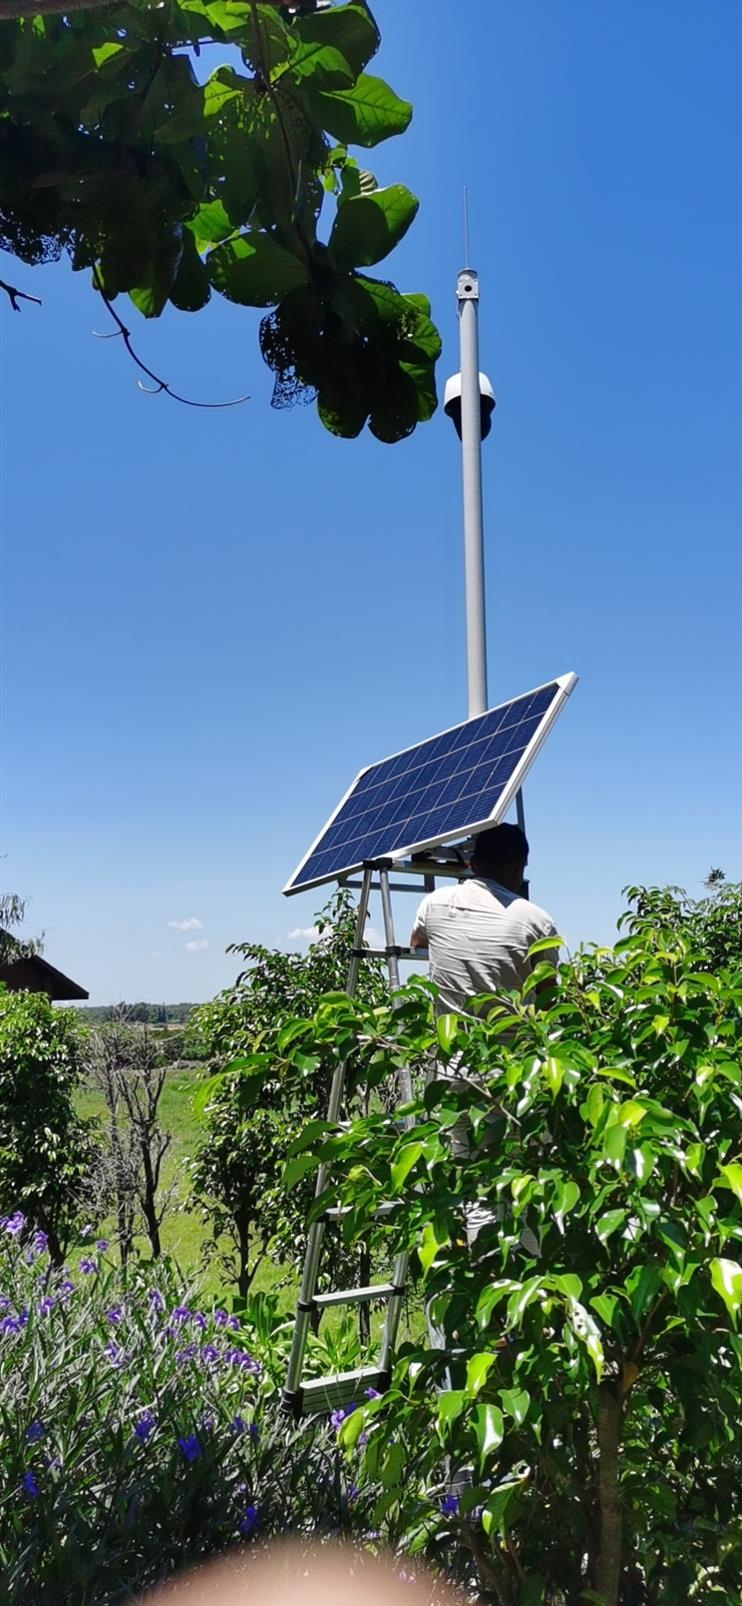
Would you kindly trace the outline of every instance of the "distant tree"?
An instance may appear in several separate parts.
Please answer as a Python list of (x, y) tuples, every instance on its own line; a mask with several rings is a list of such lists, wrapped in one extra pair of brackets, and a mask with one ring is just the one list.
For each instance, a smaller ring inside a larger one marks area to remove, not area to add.
[(0, 1211), (9, 1215), (19, 1209), (36, 1228), (47, 1234), (52, 1260), (61, 1263), (88, 1187), (94, 1151), (91, 1123), (78, 1117), (75, 1098), (84, 1075), (78, 1029), (72, 1011), (55, 1010), (45, 994), (6, 990), (0, 983)]
[(7, 964), (41, 953), (44, 944), (41, 938), (33, 939), (18, 937), (12, 929), (21, 925), (25, 917), (27, 901), (14, 894), (0, 894), (0, 963)]
[(124, 1015), (96, 1032), (91, 1043), (91, 1075), (105, 1098), (108, 1115), (108, 1146), (101, 1158), (99, 1173), (102, 1194), (116, 1214), (120, 1252), (123, 1265), (131, 1251), (137, 1218), (139, 1214), (154, 1257), (161, 1255), (161, 1228), (171, 1196), (161, 1190), (162, 1164), (171, 1143), (171, 1134), (164, 1130), (159, 1119), (159, 1105), (168, 1072), (155, 1035), (144, 1025), (135, 1024)]
[[(215, 1086), (205, 1110), (206, 1133), (193, 1158), (192, 1173), (193, 1189), (213, 1233), (213, 1252), (244, 1298), (263, 1255), (269, 1250), (276, 1259), (292, 1262), (302, 1255), (311, 1190), (304, 1187), (287, 1196), (280, 1179), (289, 1147), (306, 1120), (325, 1114), (329, 1085), (328, 1069), (320, 1059), (272, 1076), (269, 1065), (280, 1058), (279, 1043), (286, 1023), (314, 1014), (325, 995), (345, 990), (355, 927), (355, 910), (349, 892), (339, 892), (316, 919), (317, 938), (303, 955), (246, 944), (229, 949), (248, 962), (232, 988), (194, 1012), (190, 1028), (201, 1033), (214, 1072), (256, 1053), (268, 1069), (260, 1079), (260, 1098), (255, 1102), (242, 1075), (228, 1075)], [(359, 995), (369, 1004), (386, 997), (386, 982), (375, 960), (362, 966)]]

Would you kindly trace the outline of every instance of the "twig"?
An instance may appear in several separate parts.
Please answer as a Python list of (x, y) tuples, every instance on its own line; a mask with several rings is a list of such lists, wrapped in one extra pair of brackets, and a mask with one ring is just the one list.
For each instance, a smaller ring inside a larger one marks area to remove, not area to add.
[(118, 2), (115, 0), (0, 0), (0, 20), (20, 20), (38, 16), (57, 14), (73, 14), (77, 12), (104, 8)]
[(154, 382), (154, 390), (138, 381), (139, 388), (146, 394), (154, 395), (163, 392), (176, 401), (184, 405), (205, 410), (223, 409), (243, 404), (250, 399), (249, 394), (228, 401), (213, 403), (199, 401), (187, 398), (173, 391), (169, 384), (162, 379), (141, 360), (133, 348), (130, 332), (119, 316), (110, 300), (106, 295), (96, 266), (94, 273), (95, 286), (117, 327), (116, 334), (101, 335), (94, 331), (97, 339), (108, 339), (122, 337), (128, 353), (137, 367)]
[(19, 312), (22, 310), (18, 304), (18, 300), (24, 300), (39, 305), (43, 305), (40, 299), (21, 291), (0, 279), (0, 290), (4, 291), (9, 298), (12, 307), (15, 312)]

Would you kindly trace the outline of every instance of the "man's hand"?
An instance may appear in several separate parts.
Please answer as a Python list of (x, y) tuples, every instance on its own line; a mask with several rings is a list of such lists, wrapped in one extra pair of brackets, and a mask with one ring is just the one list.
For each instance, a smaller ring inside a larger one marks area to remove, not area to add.
[(413, 930), (410, 939), (409, 945), (412, 950), (427, 949), (427, 939), (423, 932), (417, 930)]

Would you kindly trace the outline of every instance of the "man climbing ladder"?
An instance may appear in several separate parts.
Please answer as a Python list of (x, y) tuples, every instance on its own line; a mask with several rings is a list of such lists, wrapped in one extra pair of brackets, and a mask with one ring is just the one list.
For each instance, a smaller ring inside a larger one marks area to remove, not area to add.
[[(472, 1014), (472, 999), (486, 995), (501, 1006), (504, 994), (520, 990), (536, 964), (546, 961), (556, 964), (558, 946), (530, 958), (532, 944), (558, 935), (552, 919), (544, 910), (524, 896), (524, 877), (529, 849), (525, 834), (517, 825), (502, 824), (478, 835), (471, 861), (472, 876), (456, 884), (427, 894), (418, 908), (410, 941), (412, 950), (428, 949), (431, 980), (437, 985), (436, 1013)], [(456, 1158), (467, 1158), (471, 1141), (467, 1115), (461, 1115), (450, 1131), (451, 1147)], [(472, 1205), (467, 1214), (467, 1237), (472, 1243), (483, 1226), (494, 1219), (487, 1206)], [(447, 1074), (455, 1080), (455, 1066), (448, 1066)], [(528, 1227), (523, 1235), (532, 1240)]]

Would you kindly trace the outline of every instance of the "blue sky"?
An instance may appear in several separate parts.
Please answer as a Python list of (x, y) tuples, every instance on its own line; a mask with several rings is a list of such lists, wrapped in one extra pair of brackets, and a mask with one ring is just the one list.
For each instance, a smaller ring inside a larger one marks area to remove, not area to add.
[[(0, 274), (44, 299), (18, 316), (0, 305), (3, 383), (3, 708), (2, 885), (30, 898), (28, 927), (46, 932), (46, 956), (86, 986), (92, 998), (205, 999), (235, 976), (227, 942), (299, 943), (323, 894), (283, 899), (280, 888), (359, 767), (455, 722), (466, 713), (459, 461), (454, 433), (442, 413), (397, 447), (331, 439), (310, 407), (275, 413), (257, 344), (257, 316), (218, 300), (196, 317), (172, 312), (152, 325), (127, 310), (140, 352), (181, 391), (214, 400), (249, 391), (251, 402), (230, 412), (198, 413), (140, 393), (121, 345), (91, 338), (106, 323), (85, 278), (62, 266), (31, 271), (3, 259)], [(526, 793), (533, 890), (570, 941), (611, 938), (626, 882), (678, 882), (697, 893), (712, 862), (740, 876), (742, 660), (740, 653), (742, 481), (742, 116), (738, 81), (742, 12), (730, 1), (631, 4), (500, 0), (376, 0), (383, 41), (376, 69), (416, 106), (410, 133), (370, 154), (379, 181), (403, 180), (421, 197), (419, 218), (384, 272), (405, 289), (426, 290), (445, 341), (439, 383), (458, 366), (454, 287), (462, 259), (462, 190), (470, 187), (472, 261), (482, 275), (481, 359), (497, 391), (496, 421), (484, 452), (491, 703), (573, 668), (581, 682), (533, 770)]]

